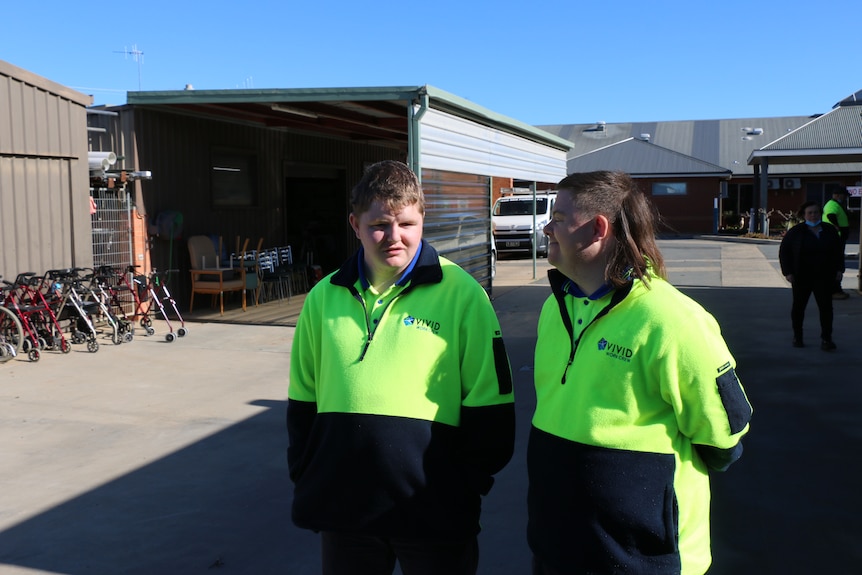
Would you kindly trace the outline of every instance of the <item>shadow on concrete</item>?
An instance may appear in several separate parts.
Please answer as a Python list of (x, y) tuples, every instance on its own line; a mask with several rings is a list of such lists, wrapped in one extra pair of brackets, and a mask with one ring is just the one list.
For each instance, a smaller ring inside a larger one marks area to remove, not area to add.
[(284, 424), (285, 401), (254, 402), (269, 409), (135, 471), (115, 479), (0, 533), (0, 563), (63, 574), (186, 574), (218, 572), (252, 574), (280, 573), (293, 574), (315, 573), (319, 567), (318, 537), (293, 527), (289, 515), (292, 492), (285, 459), (286, 435)]
[[(758, 575), (798, 573), (856, 574), (862, 561), (858, 515), (862, 509), (855, 459), (862, 446), (859, 415), (862, 411), (862, 355), (857, 350), (862, 337), (862, 297), (836, 302), (835, 339), (840, 349), (824, 354), (815, 344), (801, 350), (790, 347), (790, 290), (698, 287), (681, 287), (717, 317), (738, 364), (738, 372), (756, 410), (742, 459), (726, 473), (713, 475), (713, 532), (714, 564), (709, 575)], [(260, 401), (269, 409), (137, 470), (43, 512), (0, 533), (0, 563), (63, 574), (175, 574), (218, 573), (305, 575), (319, 573), (319, 544), (315, 534), (293, 527), (289, 515), (292, 493), (285, 462), (284, 401)], [(495, 299), (515, 377), (518, 425), (516, 451), (512, 463), (497, 476), (495, 487), (485, 500), (482, 521), (480, 573), (486, 575), (521, 575), (529, 573), (530, 555), (526, 542), (526, 442), (535, 399), (531, 386), (536, 320), (549, 288), (545, 285), (526, 285), (500, 293)], [(818, 342), (813, 302), (809, 308), (806, 334), (812, 345)]]

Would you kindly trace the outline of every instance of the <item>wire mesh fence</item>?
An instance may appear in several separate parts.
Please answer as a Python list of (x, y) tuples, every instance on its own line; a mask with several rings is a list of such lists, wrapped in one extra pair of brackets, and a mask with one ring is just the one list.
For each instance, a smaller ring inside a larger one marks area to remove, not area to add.
[[(132, 224), (132, 206), (127, 194), (119, 193), (115, 190), (102, 188), (92, 188), (91, 193), (92, 242), (94, 269), (98, 270), (105, 265), (118, 273), (125, 273), (133, 261)], [(123, 309), (128, 313), (134, 313), (134, 302), (129, 293), (122, 301)]]

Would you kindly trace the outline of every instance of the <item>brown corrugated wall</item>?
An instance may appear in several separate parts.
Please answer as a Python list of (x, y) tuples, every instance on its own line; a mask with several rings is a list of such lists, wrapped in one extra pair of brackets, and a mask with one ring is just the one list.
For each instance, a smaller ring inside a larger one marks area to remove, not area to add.
[(55, 268), (92, 265), (87, 148), (86, 106), (91, 103), (91, 98), (0, 60), (0, 276), (12, 281), (17, 274), (30, 271), (40, 274)]

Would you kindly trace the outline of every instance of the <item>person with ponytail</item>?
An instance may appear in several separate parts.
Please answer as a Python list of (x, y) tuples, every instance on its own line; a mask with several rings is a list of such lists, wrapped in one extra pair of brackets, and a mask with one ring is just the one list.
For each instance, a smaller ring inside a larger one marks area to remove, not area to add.
[(704, 574), (711, 563), (709, 514), (710, 500), (709, 473), (726, 470), (742, 453), (741, 439), (748, 431), (752, 408), (734, 370), (736, 365), (714, 317), (668, 282), (664, 259), (656, 243), (657, 216), (652, 205), (628, 174), (603, 171), (568, 175), (558, 185), (554, 215), (543, 231), (549, 238), (549, 279), (552, 290), (540, 314), (534, 365), (536, 401), (528, 447), (528, 542), (533, 554), (533, 575), (604, 573), (627, 574)]

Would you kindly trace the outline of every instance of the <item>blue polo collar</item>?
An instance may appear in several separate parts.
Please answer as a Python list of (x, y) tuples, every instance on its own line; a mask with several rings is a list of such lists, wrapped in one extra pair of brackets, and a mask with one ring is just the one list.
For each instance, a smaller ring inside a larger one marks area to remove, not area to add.
[[(402, 287), (407, 284), (410, 280), (414, 269), (420, 256), (424, 242), (421, 242), (416, 253), (410, 263), (404, 271), (399, 279), (394, 285), (400, 287)], [(363, 289), (368, 289), (370, 286), (370, 282), (368, 281), (364, 267), (364, 247), (360, 245), (357, 261), (359, 279)]]
[(614, 289), (613, 285), (605, 283), (592, 294), (588, 294), (584, 293), (579, 286), (569, 279), (566, 279), (562, 287), (564, 292), (568, 295), (578, 298), (586, 298), (592, 301), (598, 300), (604, 297), (613, 291)]

